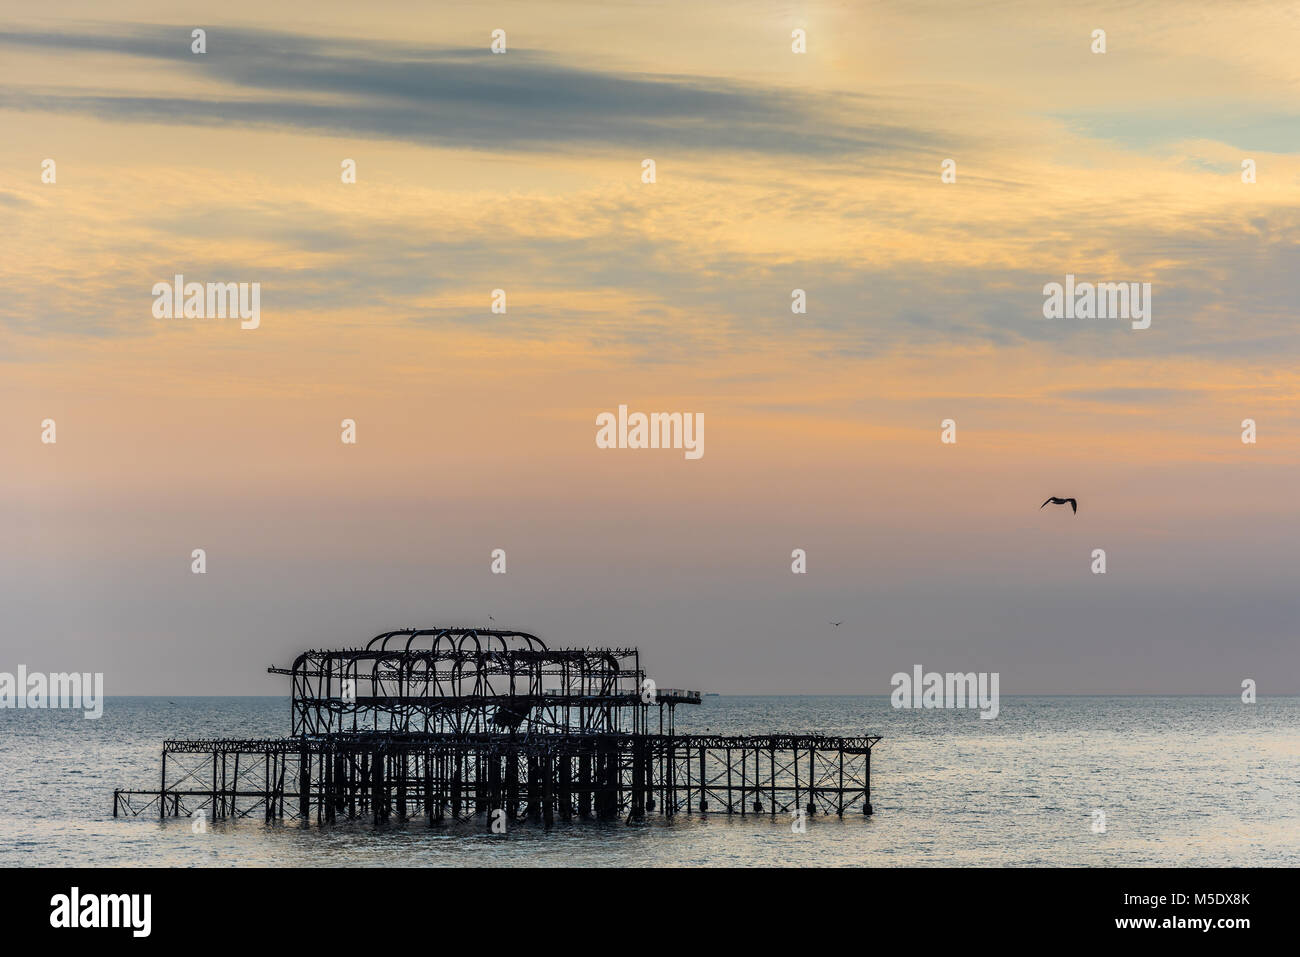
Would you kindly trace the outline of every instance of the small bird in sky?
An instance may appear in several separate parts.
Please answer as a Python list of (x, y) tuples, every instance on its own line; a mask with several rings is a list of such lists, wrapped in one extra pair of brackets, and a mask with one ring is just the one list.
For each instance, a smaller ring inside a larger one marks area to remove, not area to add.
[(836, 622), (829, 622), (835, 627), (839, 627), (843, 622), (844, 621), (840, 621)]
[(1073, 512), (1077, 514), (1078, 505), (1076, 499), (1072, 498), (1063, 498), (1052, 496), (1040, 506), (1040, 510), (1048, 504), (1063, 505), (1068, 504), (1072, 507)]

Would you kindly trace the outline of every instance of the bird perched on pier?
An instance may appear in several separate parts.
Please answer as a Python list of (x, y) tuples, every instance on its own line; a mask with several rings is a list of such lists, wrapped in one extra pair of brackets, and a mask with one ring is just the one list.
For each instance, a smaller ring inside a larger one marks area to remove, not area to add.
[(1064, 498), (1052, 496), (1040, 506), (1040, 510), (1048, 504), (1061, 505), (1069, 504), (1076, 515), (1078, 506), (1075, 498)]

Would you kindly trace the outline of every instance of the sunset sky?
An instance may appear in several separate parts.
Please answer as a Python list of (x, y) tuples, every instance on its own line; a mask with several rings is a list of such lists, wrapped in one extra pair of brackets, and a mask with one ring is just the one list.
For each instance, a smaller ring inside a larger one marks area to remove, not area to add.
[[(497, 622), (561, 645), (637, 645), (658, 684), (740, 693), (888, 693), (894, 671), (1000, 671), (1002, 693), (1235, 692), (1252, 677), (1262, 694), (1299, 692), (1300, 392), (1300, 10), (1294, 2), (938, 3), (315, 3), (295, 13), (264, 2), (168, 3), (0, 3), (0, 669), (104, 671), (107, 694), (278, 694), (288, 686), (263, 671), (308, 647), (346, 647), (392, 627)], [(235, 319), (154, 319), (152, 286), (179, 273), (191, 281), (261, 282), (261, 327), (243, 331)], [(596, 448), (594, 417), (618, 409), (704, 413), (705, 455)], [(1043, 319), (1043, 286), (1065, 278), (1153, 284), (1153, 322)], [(1080, 513), (1037, 506), (1049, 495), (1077, 496)], [(508, 574), (490, 574), (491, 549), (507, 550)], [(807, 549), (808, 574), (791, 574), (791, 549)], [(794, 288), (807, 290), (808, 314), (790, 313)], [(207, 550), (207, 574), (191, 574), (192, 549)], [(357, 445), (340, 442), (342, 419), (357, 421)], [(492, 30), (506, 30), (508, 53), (489, 52)], [(1094, 548), (1106, 549), (1108, 574), (1090, 572)], [(791, 30), (806, 30), (808, 53), (791, 53)], [(192, 29), (206, 29), (207, 53), (191, 54)], [(508, 314), (490, 312), (494, 288), (508, 293)], [(57, 444), (41, 444), (43, 419), (57, 421)], [(939, 442), (945, 418), (957, 421), (957, 444)], [(1090, 52), (1092, 30), (1106, 30), (1107, 53)], [(1257, 421), (1258, 443), (1242, 444), (1244, 418)], [(356, 160), (357, 183), (340, 182), (343, 159)], [(656, 183), (641, 182), (642, 159), (656, 160)], [(57, 183), (41, 182), (44, 159), (56, 160)], [(1242, 160), (1255, 160), (1257, 183), (1242, 183)]]

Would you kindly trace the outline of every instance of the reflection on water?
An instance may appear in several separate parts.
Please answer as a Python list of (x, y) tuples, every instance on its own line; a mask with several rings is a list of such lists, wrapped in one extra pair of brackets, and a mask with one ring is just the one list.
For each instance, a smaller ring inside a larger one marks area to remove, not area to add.
[[(329, 865), (912, 865), (1300, 865), (1300, 698), (1264, 698), (1251, 707), (1235, 697), (1003, 697), (1000, 716), (988, 722), (972, 711), (893, 710), (887, 697), (708, 697), (699, 708), (678, 708), (678, 730), (737, 734), (779, 731), (885, 735), (873, 755), (873, 818), (812, 819), (805, 834), (793, 834), (787, 821), (711, 814), (629, 827), (620, 823), (517, 827), (503, 839), (471, 828), (428, 830), (422, 822), (380, 828), (356, 822), (323, 829), (264, 824), (260, 819), (210, 823), (207, 834), (193, 835), (188, 820), (112, 819), (112, 789), (157, 787), (161, 741), (167, 736), (279, 736), (288, 725), (288, 701), (279, 698), (109, 698), (102, 719), (88, 722), (77, 712), (0, 710), (0, 865), (29, 864), (218, 866)], [(1107, 831), (1092, 833), (1093, 809), (1105, 810)]]

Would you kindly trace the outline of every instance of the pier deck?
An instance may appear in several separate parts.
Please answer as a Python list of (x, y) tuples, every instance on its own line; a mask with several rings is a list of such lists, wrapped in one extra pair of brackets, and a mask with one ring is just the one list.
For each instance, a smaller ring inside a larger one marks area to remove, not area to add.
[(275, 739), (205, 739), (168, 741), (164, 744), (162, 781), (157, 791), (114, 791), (114, 816), (189, 816), (201, 811), (209, 820), (256, 817), (331, 823), (340, 819), (402, 820), (424, 818), (430, 823), (460, 820), (503, 808), (509, 821), (625, 817), (635, 820), (656, 812), (668, 818), (680, 813), (791, 814), (798, 808), (811, 815), (870, 814), (870, 754), (879, 737), (834, 737), (814, 735), (554, 735), (523, 737), (495, 734), (469, 736), (361, 734)]

